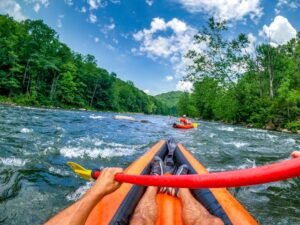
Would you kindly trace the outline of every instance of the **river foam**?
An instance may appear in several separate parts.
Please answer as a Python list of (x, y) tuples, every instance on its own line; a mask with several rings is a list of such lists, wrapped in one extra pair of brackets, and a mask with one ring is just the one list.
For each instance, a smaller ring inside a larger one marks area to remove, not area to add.
[(89, 116), (89, 118), (94, 119), (98, 119), (99, 120), (104, 119), (104, 117), (99, 115), (95, 115), (93, 114)]
[(64, 170), (54, 167), (50, 166), (52, 167), (48, 167), (50, 168), (48, 169), (50, 173), (52, 173), (63, 176), (67, 176), (70, 175), (70, 172)]
[(225, 145), (233, 145), (237, 148), (239, 148), (244, 147), (249, 145), (249, 143), (241, 142), (221, 142)]
[(34, 130), (27, 128), (23, 128), (19, 131), (22, 133), (30, 133)]
[(87, 182), (84, 186), (80, 186), (76, 191), (72, 193), (67, 195), (66, 198), (67, 200), (72, 201), (76, 201), (82, 197), (92, 186), (95, 183), (93, 182)]
[(4, 158), (0, 157), (0, 163), (7, 166), (14, 166), (21, 167), (25, 166), (25, 165), (28, 161), (27, 159), (23, 159), (12, 157), (8, 158)]
[(107, 147), (103, 148), (93, 148), (73, 147), (65, 147), (60, 150), (60, 154), (68, 158), (82, 158), (86, 157), (95, 158), (104, 158), (108, 159), (113, 157), (117, 157), (133, 155), (134, 154), (136, 150), (133, 148), (119, 148), (121, 147), (111, 148)]
[(219, 126), (221, 127), (217, 128), (219, 130), (224, 131), (233, 132), (236, 130), (232, 127)]

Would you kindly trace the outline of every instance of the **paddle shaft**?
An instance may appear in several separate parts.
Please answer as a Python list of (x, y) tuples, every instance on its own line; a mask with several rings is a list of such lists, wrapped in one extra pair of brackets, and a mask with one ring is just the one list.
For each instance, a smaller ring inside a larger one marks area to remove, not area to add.
[[(218, 172), (201, 175), (192, 175), (170, 176), (136, 175), (132, 175), (120, 173), (115, 175), (115, 181), (145, 186), (162, 186), (184, 188), (222, 188), (237, 187), (255, 185), (272, 182), (283, 180), (300, 176), (300, 158), (297, 158), (254, 168), (223, 172)], [(93, 169), (91, 176), (95, 179), (99, 177), (101, 172)]]

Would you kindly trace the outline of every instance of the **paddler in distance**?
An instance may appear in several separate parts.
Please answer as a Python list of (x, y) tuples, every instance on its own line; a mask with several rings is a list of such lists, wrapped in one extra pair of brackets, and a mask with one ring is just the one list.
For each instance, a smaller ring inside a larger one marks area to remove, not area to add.
[(183, 115), (180, 119), (179, 117), (179, 122), (184, 125), (191, 125), (192, 123), (188, 120), (186, 115)]

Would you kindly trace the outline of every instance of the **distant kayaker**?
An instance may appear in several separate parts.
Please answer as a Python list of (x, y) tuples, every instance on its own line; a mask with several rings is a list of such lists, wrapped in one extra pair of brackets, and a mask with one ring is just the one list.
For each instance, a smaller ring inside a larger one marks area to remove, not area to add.
[(193, 124), (188, 120), (186, 115), (183, 115), (180, 119), (179, 117), (179, 122), (184, 125), (188, 125)]
[[(79, 200), (53, 217), (43, 225), (84, 225), (90, 213), (102, 198), (118, 189), (121, 184), (114, 180), (115, 175), (123, 171), (121, 168), (107, 168), (101, 171), (101, 175), (87, 193)], [(180, 189), (169, 189), (169, 193), (177, 197), (181, 200), (183, 221), (185, 225), (223, 225), (222, 220), (212, 215), (194, 198), (189, 189), (184, 188)], [(158, 217), (158, 208), (156, 200), (156, 194), (160, 191), (158, 187), (149, 186), (136, 208), (130, 222), (131, 225), (154, 225)], [(159, 157), (155, 157), (151, 165), (151, 174), (155, 176), (163, 175), (163, 162)], [(187, 174), (187, 166), (183, 165), (177, 169), (176, 175)]]

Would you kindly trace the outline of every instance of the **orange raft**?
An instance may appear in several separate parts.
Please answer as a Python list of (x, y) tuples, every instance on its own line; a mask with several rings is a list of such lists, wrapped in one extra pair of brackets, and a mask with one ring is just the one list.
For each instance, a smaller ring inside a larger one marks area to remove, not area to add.
[(193, 124), (182, 124), (174, 123), (173, 126), (173, 128), (184, 129), (190, 129), (194, 128)]
[[(86, 225), (116, 225), (114, 224), (123, 225), (128, 224), (136, 206), (145, 191), (146, 187), (123, 183), (119, 189), (101, 200), (92, 211), (87, 220)], [(236, 225), (240, 224), (247, 225), (258, 225), (256, 221), (242, 205), (224, 188), (213, 189), (193, 189), (192, 192), (195, 198), (205, 206), (210, 213), (222, 219), (225, 225)], [(181, 203), (177, 198), (164, 194), (159, 193), (157, 196), (157, 200), (159, 209), (159, 217), (155, 225), (183, 225), (181, 213)], [(156, 154), (162, 158), (167, 154), (168, 148), (165, 141), (161, 141), (156, 144), (148, 151), (138, 159), (131, 164), (125, 171), (126, 174), (135, 174), (133, 175), (149, 174), (151, 161)], [(207, 171), (197, 159), (180, 144), (178, 144), (174, 153), (175, 162), (179, 165), (184, 163), (189, 165), (190, 170), (189, 174), (203, 174), (208, 173)]]

